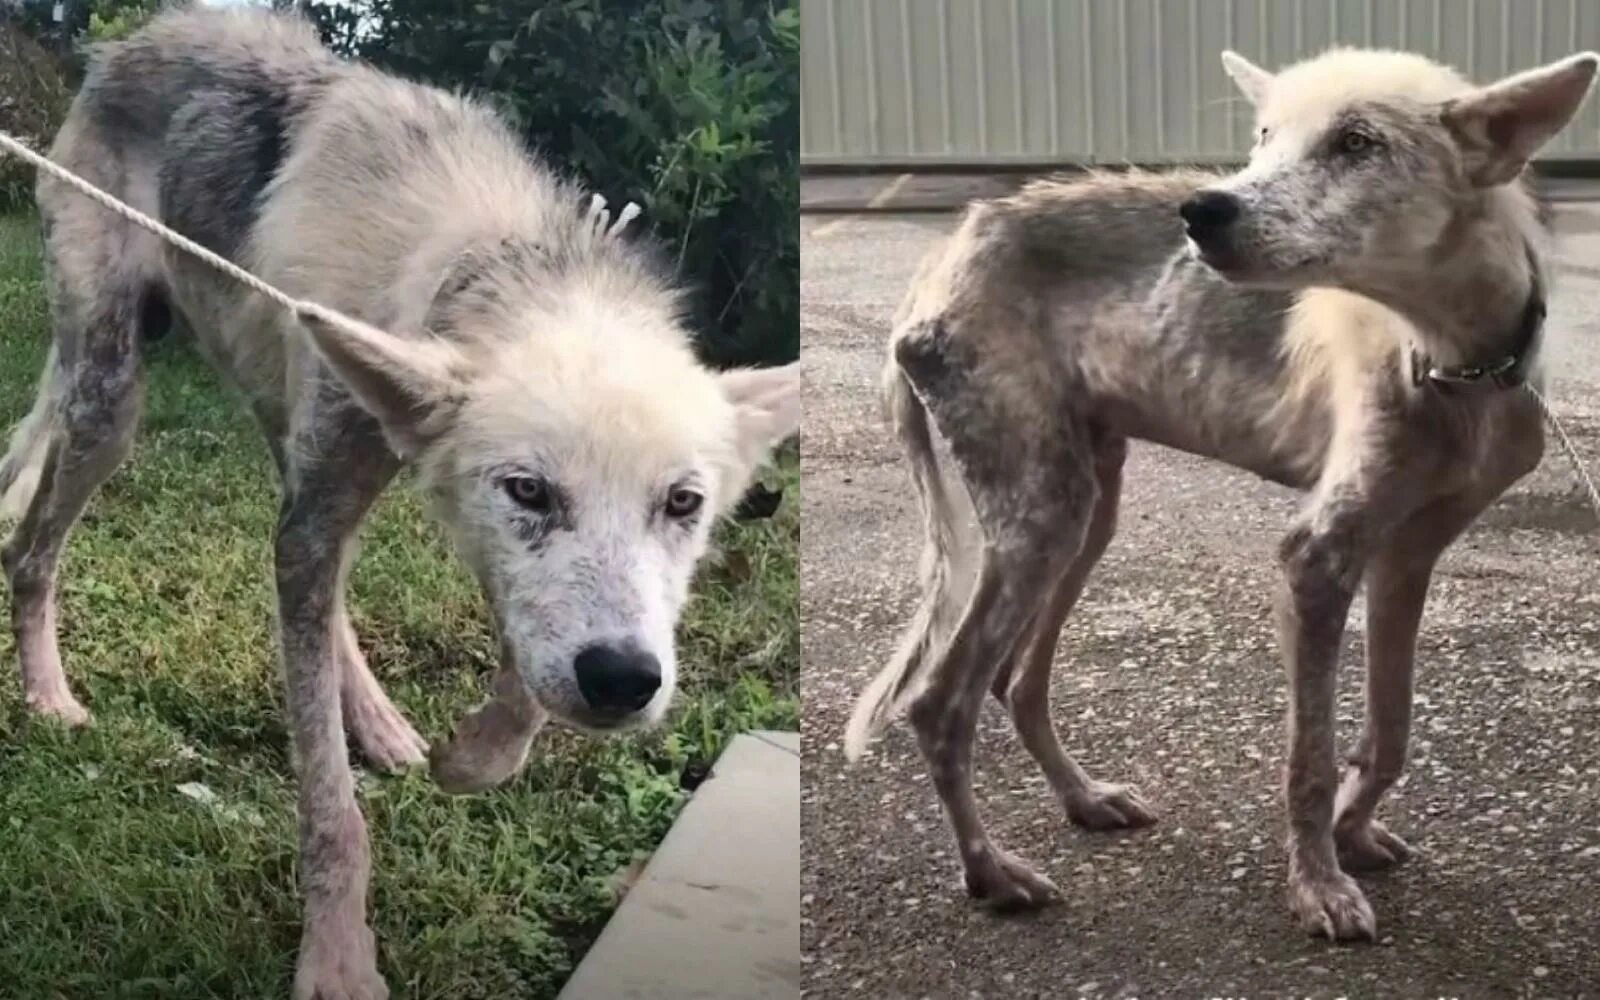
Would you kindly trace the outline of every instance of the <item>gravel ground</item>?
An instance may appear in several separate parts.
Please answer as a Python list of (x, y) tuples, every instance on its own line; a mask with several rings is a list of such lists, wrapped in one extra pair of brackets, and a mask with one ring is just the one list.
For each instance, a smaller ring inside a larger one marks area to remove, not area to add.
[[(807, 380), (803, 504), (803, 943), (808, 997), (1565, 997), (1600, 996), (1600, 598), (1596, 527), (1565, 456), (1552, 447), (1540, 469), (1488, 512), (1441, 562), (1422, 634), (1411, 767), (1380, 813), (1418, 852), (1405, 866), (1363, 882), (1379, 917), (1380, 944), (1336, 947), (1301, 935), (1286, 912), (1279, 781), (1285, 688), (1268, 617), (1275, 540), (1295, 508), (1294, 494), (1206, 460), (1135, 444), (1127, 471), (1122, 530), (1064, 632), (1053, 712), (1069, 751), (1099, 778), (1135, 782), (1162, 813), (1157, 827), (1126, 835), (1092, 835), (1070, 827), (994, 704), (983, 714), (976, 756), (978, 793), (995, 840), (1036, 864), (1063, 888), (1066, 902), (1027, 918), (994, 918), (965, 899), (952, 842), (907, 727), (897, 725), (859, 765), (847, 766), (839, 742), (854, 694), (884, 661), (912, 607), (920, 531), (909, 481), (877, 409), (877, 380), (890, 316), (919, 257), (953, 224), (950, 216), (846, 216), (803, 219), (803, 354)], [(1553, 398), (1580, 450), (1600, 463), (1600, 203), (1561, 205), (1560, 281), (1551, 304)], [(1362, 625), (1358, 611), (1347, 641), (1340, 716), (1343, 743), (1357, 733)]]

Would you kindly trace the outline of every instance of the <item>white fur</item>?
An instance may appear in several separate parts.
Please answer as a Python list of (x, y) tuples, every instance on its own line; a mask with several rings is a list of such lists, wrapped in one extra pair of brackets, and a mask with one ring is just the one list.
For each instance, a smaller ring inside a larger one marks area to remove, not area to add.
[[(661, 689), (631, 723), (656, 721), (671, 701), (677, 671), (673, 635), (695, 565), (705, 551), (714, 517), (735, 502), (770, 446), (794, 431), (799, 419), (797, 366), (715, 375), (698, 363), (670, 315), (636, 310), (575, 290), (544, 308), (525, 310), (517, 326), (521, 336), (468, 336), (459, 348), (331, 327), (313, 328), (326, 357), (337, 343), (369, 363), (366, 370), (436, 398), (457, 397), (434, 421), (417, 461), (436, 510), (491, 598), (513, 664), (540, 703), (554, 715), (576, 726), (609, 726), (587, 709), (572, 671), (576, 653), (593, 644), (631, 644), (655, 655), (662, 667)], [(502, 485), (511, 472), (541, 477), (561, 492), (567, 522), (532, 548), (516, 529), (522, 515)], [(692, 523), (675, 523), (660, 511), (669, 490), (690, 482), (707, 497), (703, 511)], [(459, 368), (447, 382), (439, 374), (439, 352), (448, 350)], [(352, 386), (363, 379), (348, 359), (339, 366)], [(405, 441), (414, 435), (390, 419), (390, 437)]]

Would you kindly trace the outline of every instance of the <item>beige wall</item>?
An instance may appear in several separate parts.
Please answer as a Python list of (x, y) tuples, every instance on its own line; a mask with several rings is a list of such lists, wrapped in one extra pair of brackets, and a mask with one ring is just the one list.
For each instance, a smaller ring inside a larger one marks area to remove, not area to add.
[[(1217, 60), (1220, 49), (1233, 48), (1265, 64), (1277, 65), (1336, 43), (1411, 48), (1453, 64), (1474, 78), (1485, 79), (1584, 49), (1600, 49), (1600, 0), (802, 0), (802, 153), (809, 164), (1209, 162), (1241, 159), (1248, 145), (1249, 111), (1234, 95)], [(1600, 160), (1600, 96), (1545, 154), (1556, 159)]]

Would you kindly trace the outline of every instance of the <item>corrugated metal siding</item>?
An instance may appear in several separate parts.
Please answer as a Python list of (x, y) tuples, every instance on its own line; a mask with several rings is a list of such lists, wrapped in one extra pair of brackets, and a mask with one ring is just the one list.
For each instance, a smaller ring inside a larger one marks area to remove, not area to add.
[[(809, 164), (1163, 163), (1239, 160), (1248, 151), (1251, 114), (1221, 69), (1219, 51), (1232, 47), (1264, 66), (1275, 67), (1339, 43), (1420, 50), (1484, 81), (1586, 49), (1600, 49), (1600, 0), (802, 0), (802, 154)], [(1544, 154), (1555, 159), (1600, 159), (1600, 97), (1592, 97), (1577, 119)]]

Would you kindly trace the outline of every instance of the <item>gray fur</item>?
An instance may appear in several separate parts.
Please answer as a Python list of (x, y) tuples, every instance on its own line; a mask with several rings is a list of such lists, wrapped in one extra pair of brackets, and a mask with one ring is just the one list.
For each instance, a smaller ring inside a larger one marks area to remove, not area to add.
[(283, 95), (260, 85), (253, 87), (216, 88), (193, 95), (169, 124), (169, 151), (160, 168), (160, 204), (167, 223), (204, 246), (232, 259), (242, 248), (241, 242), (254, 226), (265, 189), (282, 163), (289, 125)]

